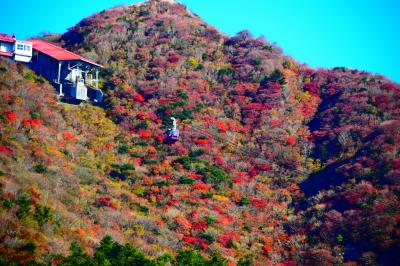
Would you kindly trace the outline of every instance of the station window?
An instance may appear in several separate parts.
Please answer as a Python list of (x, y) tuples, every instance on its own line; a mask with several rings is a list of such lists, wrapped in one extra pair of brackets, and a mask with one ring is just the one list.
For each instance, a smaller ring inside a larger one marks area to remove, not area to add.
[(26, 51), (30, 51), (31, 49), (29, 45), (25, 45), (25, 49)]
[(20, 44), (17, 44), (17, 50), (24, 50), (24, 45)]

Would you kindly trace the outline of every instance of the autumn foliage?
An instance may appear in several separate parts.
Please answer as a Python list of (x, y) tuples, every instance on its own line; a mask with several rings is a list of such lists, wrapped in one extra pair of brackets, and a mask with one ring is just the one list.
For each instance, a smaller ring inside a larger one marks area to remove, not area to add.
[[(21, 65), (0, 60), (0, 234), (0, 259), (27, 263), (36, 260), (50, 265), (64, 263), (76, 258), (89, 262), (103, 258), (105, 247), (132, 252), (130, 245), (141, 247), (145, 255), (137, 257), (147, 261), (158, 258), (166, 252), (176, 255), (171, 261), (185, 259), (208, 261), (221, 254), (224, 265), (271, 265), (383, 265), (398, 264), (399, 238), (399, 181), (400, 174), (399, 143), (399, 87), (381, 76), (344, 68), (314, 70), (296, 62), (263, 38), (254, 38), (247, 30), (230, 37), (224, 35), (179, 4), (152, 0), (139, 5), (121, 6), (95, 14), (83, 20), (63, 35), (47, 37), (69, 49), (104, 65), (100, 83), (106, 102), (100, 107), (85, 103), (76, 105), (59, 102), (51, 85)], [(163, 144), (162, 134), (171, 126), (171, 116), (178, 120), (180, 140), (172, 145)], [(75, 245), (71, 255), (67, 248), (76, 242), (82, 249)]]

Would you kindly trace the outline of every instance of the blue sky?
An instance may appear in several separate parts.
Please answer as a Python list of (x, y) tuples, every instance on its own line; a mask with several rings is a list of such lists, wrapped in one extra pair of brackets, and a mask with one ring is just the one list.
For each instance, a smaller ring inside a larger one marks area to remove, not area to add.
[[(313, 67), (325, 67), (346, 66), (384, 75), (400, 83), (400, 1), (394, 0), (336, 0), (332, 1), (320, 0), (247, 0), (182, 0), (183, 3), (209, 23), (227, 34), (232, 35), (243, 29), (248, 29), (256, 37), (265, 36), (267, 40), (275, 43), (283, 49), (285, 54), (292, 56), (297, 60)], [(0, 32), (16, 33), (19, 40), (44, 32), (62, 33), (85, 17), (116, 5), (132, 3), (140, 1), (113, 0), (86, 0), (52, 1), (48, 0), (34, 1), (18, 0), (20, 1), (4, 1), (0, 18)]]

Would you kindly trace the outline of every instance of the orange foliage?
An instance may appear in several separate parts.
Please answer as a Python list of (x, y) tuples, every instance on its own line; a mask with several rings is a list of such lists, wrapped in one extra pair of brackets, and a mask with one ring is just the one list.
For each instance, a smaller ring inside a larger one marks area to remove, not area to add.
[(163, 160), (162, 162), (162, 166), (166, 168), (167, 168), (171, 167), (170, 162), (167, 160)]
[(216, 121), (216, 124), (220, 132), (225, 133), (229, 128), (224, 121)]
[(273, 238), (269, 236), (260, 236), (260, 240), (266, 245), (272, 245), (273, 243)]
[(193, 185), (192, 184), (192, 188), (198, 190), (204, 190), (202, 191), (207, 190), (211, 187), (210, 186), (204, 183), (198, 183)]
[(294, 191), (296, 191), (300, 190), (299, 186), (295, 184), (291, 184), (289, 187), (289, 190)]
[(226, 225), (231, 224), (233, 221), (233, 217), (228, 215), (220, 215), (220, 216), (216, 218), (216, 220), (219, 224)]
[(37, 119), (28, 119), (26, 120), (22, 120), (21, 123), (26, 127), (33, 127), (31, 126), (39, 128), (43, 127), (39, 120)]
[(185, 243), (195, 243), (199, 240), (195, 237), (194, 237), (186, 236), (188, 237), (184, 237), (183, 240)]
[(292, 146), (296, 144), (296, 139), (293, 137), (289, 136), (288, 138), (287, 136), (287, 144)]
[(144, 102), (145, 100), (145, 99), (142, 95), (138, 94), (137, 93), (134, 97), (134, 101), (135, 100), (138, 102)]
[(269, 126), (273, 127), (281, 125), (282, 121), (278, 119), (274, 119), (269, 122)]
[(151, 136), (151, 132), (147, 130), (141, 129), (138, 131), (138, 135), (142, 138), (150, 138)]
[(66, 131), (65, 130), (62, 134), (63, 138), (69, 141), (74, 142), (76, 141), (76, 139), (70, 132)]
[(263, 200), (254, 198), (253, 198), (250, 200), (252, 205), (257, 208), (264, 208), (267, 204), (267, 202)]
[(86, 233), (80, 228), (79, 228), (75, 230), (75, 233), (79, 236), (84, 239), (86, 237)]
[(12, 122), (16, 120), (17, 119), (17, 115), (13, 112), (11, 111), (9, 111), (5, 113), (6, 118), (7, 122)]
[(207, 229), (208, 225), (206, 221), (204, 220), (199, 222), (194, 222), (192, 226), (193, 229), (196, 230), (203, 230)]
[(177, 223), (183, 231), (187, 231), (191, 229), (192, 227), (191, 223), (185, 218), (183, 217), (177, 217), (176, 220)]
[(160, 188), (157, 186), (151, 186), (150, 190), (153, 192), (158, 193), (160, 192)]
[(194, 141), (197, 145), (201, 145), (200, 146), (209, 144), (211, 142), (207, 139), (195, 139)]
[(272, 246), (268, 245), (264, 245), (263, 250), (267, 253), (268, 253), (272, 251)]
[(238, 241), (240, 239), (240, 235), (238, 233), (232, 232), (229, 232), (221, 234), (218, 241), (226, 247), (229, 248), (232, 246), (232, 240)]
[(4, 153), (8, 155), (12, 155), (12, 153), (13, 153), (11, 148), (8, 146), (4, 146), (0, 145), (0, 153)]

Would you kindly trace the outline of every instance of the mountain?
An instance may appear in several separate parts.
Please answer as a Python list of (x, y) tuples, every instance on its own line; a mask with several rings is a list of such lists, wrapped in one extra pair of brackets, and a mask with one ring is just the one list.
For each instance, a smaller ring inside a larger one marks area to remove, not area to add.
[[(103, 251), (112, 246), (107, 238), (100, 242), (108, 234), (115, 242), (131, 244), (162, 265), (165, 254), (178, 254), (172, 265), (236, 265), (398, 265), (399, 238), (400, 116), (400, 87), (382, 76), (344, 68), (312, 69), (283, 54), (279, 48), (262, 38), (254, 38), (245, 30), (230, 38), (206, 23), (179, 3), (152, 0), (141, 4), (113, 8), (84, 19), (61, 36), (47, 37), (64, 47), (104, 65), (100, 85), (105, 95), (105, 106), (73, 105), (57, 102), (53, 87), (21, 65), (0, 60), (0, 137), (1, 202), (0, 256), (6, 261), (70, 265), (91, 259), (85, 253), (94, 254), (97, 264), (103, 256), (118, 257), (121, 247), (114, 243), (111, 254)], [(173, 145), (162, 144), (162, 133), (171, 126), (170, 117), (178, 118), (181, 140)], [(208, 262), (194, 263), (219, 252), (223, 258), (211, 258)], [(72, 242), (84, 248), (78, 252), (75, 245), (69, 258), (68, 249)], [(195, 253), (185, 254), (186, 247), (197, 249)]]

